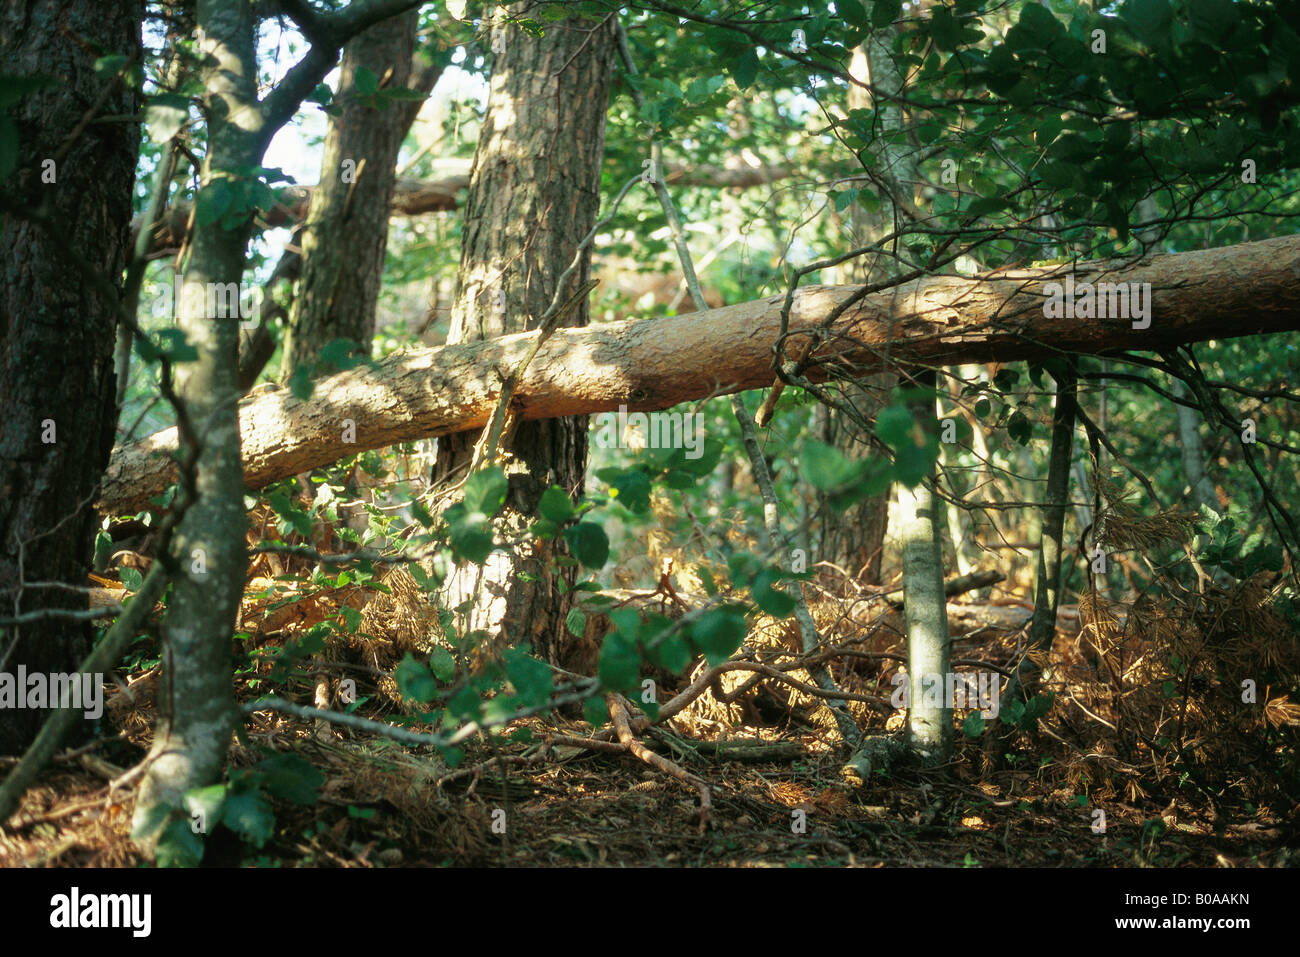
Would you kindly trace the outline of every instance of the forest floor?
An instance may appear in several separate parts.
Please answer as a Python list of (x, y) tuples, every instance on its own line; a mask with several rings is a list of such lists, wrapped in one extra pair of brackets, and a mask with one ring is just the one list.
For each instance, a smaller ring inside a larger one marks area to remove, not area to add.
[[(413, 748), (367, 731), (323, 726), (282, 713), (257, 711), (230, 751), (232, 777), (277, 754), (298, 762), (299, 777), (317, 778), (300, 805), (272, 796), (254, 811), (267, 838), (257, 847), (219, 826), (206, 838), (205, 865), (266, 867), (517, 866), (636, 866), (1249, 867), (1300, 866), (1300, 706), (1290, 701), (1300, 674), (1300, 640), (1278, 616), (1264, 585), (1247, 583), (1195, 605), (1169, 602), (1100, 616), (1081, 606), (1045, 660), (1055, 687), (1043, 715), (1010, 730), (1001, 759), (989, 747), (1009, 714), (987, 727), (957, 713), (954, 759), (938, 769), (897, 764), (863, 782), (841, 774), (847, 751), (817, 700), (767, 679), (732, 705), (711, 699), (712, 688), (671, 720), (673, 738), (645, 731), (642, 741), (679, 771), (676, 776), (606, 742), (602, 751), (573, 745), (593, 731), (577, 714), (558, 713), (514, 723), (496, 740), (472, 740), (453, 768), (432, 748)], [(60, 755), (31, 788), (0, 838), (0, 866), (100, 867), (144, 864), (129, 836), (139, 762), (147, 752), (156, 720), (157, 647), (148, 641), (125, 678), (133, 693), (110, 689), (99, 739)], [(865, 624), (824, 602), (813, 608), (823, 633), (839, 650), (831, 671), (842, 689), (858, 693), (853, 717), (867, 733), (900, 735), (903, 711), (881, 707), (903, 659), (903, 638), (887, 615)], [(1013, 629), (976, 627), (954, 638), (953, 664), (1006, 674), (1020, 647)], [(386, 721), (406, 709), (389, 676), (399, 648), (365, 687), (361, 715)], [(786, 623), (757, 621), (745, 644), (797, 677)], [(265, 694), (269, 662), (253, 656), (236, 683), (240, 701)], [(284, 690), (291, 699), (311, 701), (311, 673)], [(1259, 701), (1244, 704), (1241, 675), (1258, 677)], [(700, 783), (712, 799), (710, 826), (701, 827)]]
[[(1196, 807), (1179, 796), (1153, 792), (1135, 803), (1105, 802), (1104, 833), (1092, 803), (1038, 771), (1001, 771), (975, 779), (981, 756), (979, 744), (959, 737), (956, 762), (938, 771), (898, 769), (864, 787), (840, 782), (840, 758), (813, 733), (780, 735), (776, 740), (805, 747), (803, 759), (767, 762), (703, 760), (687, 765), (711, 788), (713, 825), (701, 834), (698, 798), (691, 787), (631, 757), (560, 747), (535, 765), (522, 764), (535, 744), (503, 744), (504, 774), (486, 751), (471, 747), (459, 771), (434, 778), (435, 756), (414, 759), (408, 749), (383, 741), (318, 740), (310, 728), (276, 716), (273, 726), (253, 736), (258, 744), (305, 757), (325, 775), (320, 804), (301, 806), (276, 800), (274, 834), (260, 850), (219, 831), (210, 840), (207, 862), (220, 866), (294, 867), (475, 866), (666, 866), (1221, 867), (1300, 866), (1300, 837), (1295, 816), (1283, 821), (1248, 804)], [(126, 765), (143, 753), (120, 740), (55, 765), (28, 794), (7, 836), (0, 836), (2, 866), (133, 866), (142, 862), (128, 836), (133, 788), (106, 799), (105, 778), (123, 770), (98, 755), (112, 756)], [(232, 763), (247, 763), (255, 752), (236, 746)]]

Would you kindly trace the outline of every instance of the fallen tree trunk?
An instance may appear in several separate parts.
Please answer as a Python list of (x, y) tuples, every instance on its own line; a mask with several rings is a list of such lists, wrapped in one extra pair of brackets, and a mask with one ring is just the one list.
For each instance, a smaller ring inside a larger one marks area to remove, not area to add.
[[(931, 277), (866, 297), (837, 317), (806, 376), (817, 382), (828, 377), (827, 362), (850, 365), (858, 376), (887, 367), (1019, 360), (1069, 352), (1095, 354), (1156, 350), (1194, 341), (1300, 329), (1300, 235), (1223, 248), (1156, 257), (1135, 265), (1116, 261), (1001, 272), (985, 277)], [(491, 416), (503, 375), (515, 367), (538, 333), (523, 333), (492, 340), (393, 354), (368, 369), (354, 370), (318, 381), (314, 398), (303, 403), (281, 390), (244, 399), (240, 419), (246, 482), (253, 489), (367, 449), (482, 427)], [(514, 392), (522, 419), (667, 408), (682, 402), (769, 385), (784, 296), (670, 318), (625, 321), (556, 331), (543, 345)], [(115, 450), (101, 485), (100, 512), (122, 514), (141, 510), (173, 480), (174, 428)], [(1050, 283), (1066, 284), (1068, 273), (1077, 293), (1082, 282), (1149, 283), (1149, 324), (1137, 329), (1130, 317), (1050, 318), (1044, 315)], [(859, 287), (811, 286), (797, 292), (789, 316), (789, 354)]]

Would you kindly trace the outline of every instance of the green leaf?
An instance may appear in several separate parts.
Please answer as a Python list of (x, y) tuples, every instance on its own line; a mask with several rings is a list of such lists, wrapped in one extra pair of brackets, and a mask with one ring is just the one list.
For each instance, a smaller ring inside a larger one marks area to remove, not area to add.
[[(716, 468), (726, 448), (721, 441), (713, 438), (707, 438), (694, 449), (683, 448), (676, 451), (669, 461), (670, 468), (686, 472), (698, 477), (710, 476)], [(691, 457), (693, 452), (696, 457)]]
[(1192, 23), (1198, 34), (1209, 39), (1220, 39), (1226, 37), (1238, 23), (1239, 17), (1235, 0), (1187, 0), (1185, 8), (1190, 15)]
[(714, 75), (707, 77), (695, 77), (688, 86), (686, 92), (687, 102), (698, 103), (715, 94), (725, 83), (725, 78), (721, 75)]
[(749, 46), (736, 62), (731, 71), (733, 79), (740, 90), (746, 90), (754, 83), (757, 76), (759, 65), (759, 59), (756, 49)]
[(572, 518), (576, 511), (568, 493), (558, 486), (550, 486), (543, 494), (540, 499), (538, 509), (541, 515), (558, 525), (562, 524)]
[(651, 485), (648, 475), (639, 468), (626, 470), (615, 468), (604, 468), (596, 472), (597, 477), (611, 486), (611, 497), (616, 498), (619, 503), (634, 513), (642, 514), (649, 510)]
[(763, 567), (757, 558), (748, 552), (735, 552), (728, 556), (727, 560), (729, 577), (732, 585), (738, 587), (742, 584), (748, 584)]
[(156, 864), (162, 868), (180, 867), (197, 867), (201, 862), (204, 846), (202, 837), (193, 832), (188, 819), (177, 819), (170, 822), (160, 835), (155, 853)]
[(172, 139), (189, 118), (189, 98), (175, 94), (160, 94), (151, 97), (145, 112), (145, 119), (151, 141), (156, 144), (165, 143)]
[(766, 568), (756, 576), (751, 587), (751, 593), (758, 607), (775, 618), (785, 618), (796, 608), (796, 600), (783, 590), (773, 587), (780, 577), (780, 573)]
[(627, 691), (635, 689), (639, 683), (640, 657), (633, 642), (619, 630), (607, 635), (602, 646), (598, 667), (598, 675), (603, 686), (612, 690)]
[(717, 665), (728, 659), (739, 647), (747, 632), (747, 623), (744, 614), (734, 606), (722, 606), (707, 613), (690, 626), (690, 635), (697, 649), (703, 654), (710, 665)]
[[(485, 525), (485, 521), (465, 520), (452, 525), (449, 534), (449, 542), (455, 555), (477, 564), (481, 564), (486, 561), (496, 544), (491, 532)], [(476, 513), (480, 518), (483, 513)]]
[(828, 490), (839, 488), (854, 481), (863, 471), (863, 463), (849, 460), (840, 452), (832, 446), (816, 441), (806, 441), (800, 456), (800, 467), (810, 483), (817, 489)]
[(353, 81), (357, 92), (363, 95), (374, 95), (378, 90), (378, 77), (373, 71), (365, 67), (358, 67), (354, 74)]
[(859, 190), (844, 190), (833, 193), (833, 204), (836, 211), (841, 212), (853, 204), (857, 198)]
[(301, 805), (312, 805), (319, 799), (318, 790), (325, 780), (324, 774), (309, 762), (295, 754), (286, 753), (275, 755), (260, 762), (257, 767), (261, 773), (264, 790), (272, 796)]
[(343, 621), (343, 626), (346, 633), (351, 634), (355, 634), (360, 627), (362, 618), (361, 612), (350, 606), (345, 605), (340, 608), (339, 614)]
[(893, 23), (901, 15), (902, 0), (874, 0), (871, 15), (871, 26), (878, 28), (884, 28)]
[(1167, 0), (1128, 0), (1121, 9), (1121, 16), (1128, 24), (1137, 38), (1148, 44), (1165, 41), (1169, 39), (1169, 29), (1172, 18), (1172, 10)]
[(657, 664), (675, 674), (682, 672), (691, 661), (691, 652), (685, 636), (681, 634), (673, 634), (664, 638), (654, 649), (654, 657)]
[(182, 803), (193, 819), (196, 814), (208, 831), (220, 822), (229, 788), (228, 784), (220, 783), (210, 786), (191, 789), (186, 792)]
[(47, 75), (24, 75), (0, 74), (0, 111), (6, 110), (27, 96), (38, 91), (49, 87), (63, 85), (57, 78)]
[(876, 419), (875, 430), (881, 440), (895, 449), (911, 441), (914, 423), (910, 410), (905, 405), (895, 404), (882, 409)]
[(292, 395), (300, 401), (305, 401), (311, 398), (314, 390), (314, 385), (309, 367), (304, 364), (298, 366), (293, 373), (289, 382), (289, 388)]
[(547, 539), (554, 538), (560, 531), (560, 527), (554, 522), (548, 519), (543, 518), (536, 521), (530, 526), (529, 530), (530, 534), (542, 539)]
[(216, 222), (229, 210), (234, 198), (234, 193), (230, 181), (224, 177), (212, 180), (200, 190), (196, 201), (195, 214), (196, 221), (200, 226), (210, 225)]
[(427, 592), (436, 590), (439, 586), (442, 580), (441, 576), (430, 576), (419, 563), (410, 563), (408, 566), (408, 571), (420, 589)]
[(159, 329), (155, 334), (164, 343), (158, 350), (158, 356), (165, 356), (174, 363), (181, 363), (195, 361), (199, 358), (197, 348), (190, 344), (183, 330), (172, 328)]
[(480, 512), (489, 517), (494, 516), (504, 503), (508, 488), (508, 481), (501, 467), (494, 466), (474, 473), (465, 483), (463, 503), (469, 512)]
[(530, 656), (517, 648), (508, 648), (504, 656), (506, 672), (520, 700), (525, 706), (538, 707), (545, 705), (549, 701), (553, 687), (553, 676), (550, 667), (544, 662)]
[(701, 564), (696, 564), (695, 569), (696, 573), (707, 594), (711, 597), (717, 594), (718, 587), (712, 574), (708, 566)]
[(358, 355), (359, 347), (358, 343), (354, 340), (346, 338), (335, 338), (320, 348), (317, 363), (317, 374), (336, 371), (345, 371), (362, 363), (363, 359)]
[(417, 90), (401, 87), (396, 87), (381, 91), (376, 95), (381, 106), (390, 102), (422, 102), (428, 99), (427, 95)]
[(97, 58), (94, 64), (94, 72), (101, 76), (118, 74), (127, 64), (130, 58), (123, 54), (113, 54)]
[(962, 729), (966, 736), (973, 739), (982, 735), (985, 729), (985, 721), (980, 712), (974, 711), (967, 716), (963, 723)]
[(458, 691), (447, 701), (447, 711), (456, 718), (463, 721), (475, 719), (479, 716), (481, 708), (481, 700), (478, 692), (473, 687), (465, 686)]
[(587, 617), (581, 609), (574, 607), (567, 613), (565, 624), (568, 631), (573, 635), (580, 638), (584, 636), (587, 621)]
[(123, 565), (119, 573), (122, 584), (131, 592), (137, 592), (141, 587), (143, 583), (143, 576), (137, 569)]
[(917, 486), (929, 475), (939, 455), (938, 445), (932, 441), (928, 441), (925, 445), (905, 444), (896, 451), (894, 463), (894, 474), (896, 481), (910, 488)]
[(584, 702), (583, 709), (584, 719), (594, 728), (599, 728), (608, 721), (608, 709), (604, 699), (597, 697), (593, 697)]
[(1021, 50), (1030, 48), (1046, 50), (1054, 38), (1063, 33), (1063, 27), (1047, 8), (1036, 4), (1027, 4), (1021, 9), (1017, 25), (1008, 32), (1007, 39), (1008, 46), (1015, 50)]
[(401, 696), (420, 703), (428, 703), (436, 697), (437, 691), (433, 675), (428, 667), (415, 660), (408, 651), (404, 658), (395, 669), (394, 676)]
[(273, 835), (275, 818), (271, 805), (256, 787), (228, 794), (221, 820), (231, 829), (258, 848), (262, 847)]
[(581, 522), (565, 530), (564, 535), (574, 555), (584, 566), (595, 569), (603, 567), (608, 560), (610, 547), (605, 531), (601, 526), (591, 522)]
[(1008, 434), (1021, 445), (1027, 445), (1032, 433), (1032, 427), (1030, 421), (1018, 408), (1010, 417), (1007, 424)]
[(412, 500), (410, 507), (412, 516), (426, 529), (431, 528), (434, 523), (434, 519), (428, 509), (419, 500)]
[(870, 22), (865, 9), (858, 0), (836, 0), (836, 9), (848, 24), (857, 27), (867, 26)]
[(435, 646), (430, 653), (429, 667), (434, 675), (440, 682), (445, 683), (451, 680), (455, 673), (456, 667), (455, 659), (448, 650), (440, 646)]
[(267, 495), (267, 502), (282, 520), (282, 530), (287, 531), (291, 529), (305, 538), (310, 538), (312, 531), (312, 524), (310, 514), (296, 507), (285, 492), (277, 491)]

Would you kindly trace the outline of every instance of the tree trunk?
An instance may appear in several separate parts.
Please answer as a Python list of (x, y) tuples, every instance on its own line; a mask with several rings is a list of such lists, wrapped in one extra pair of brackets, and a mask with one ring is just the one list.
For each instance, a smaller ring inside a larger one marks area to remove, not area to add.
[[(1027, 651), (1050, 650), (1055, 636), (1060, 595), (1063, 558), (1068, 552), (1064, 540), (1064, 520), (1068, 506), (1077, 400), (1077, 367), (1070, 361), (1057, 378), (1057, 387), (1045, 498), (1040, 512), (1038, 557), (1036, 570), (1034, 611), (1027, 637)], [(1008, 682), (1004, 698), (1013, 701), (1038, 673), (1038, 666), (1027, 655), (1019, 663)]]
[[(937, 765), (948, 761), (953, 744), (952, 701), (947, 692), (950, 672), (950, 647), (936, 497), (925, 481), (913, 488), (898, 487), (900, 526), (898, 535), (902, 556), (909, 691), (908, 724), (908, 746), (924, 765)], [(934, 396), (910, 404), (915, 431), (937, 440), (938, 431)], [(918, 374), (914, 383), (917, 388), (934, 390), (937, 374), (929, 371)], [(906, 387), (914, 384), (905, 380), (902, 384)]]
[(319, 185), (315, 188), (302, 241), (302, 270), (285, 339), (280, 381), (287, 382), (300, 367), (309, 373), (324, 346), (338, 338), (352, 341), (355, 354), (370, 356), (396, 175), (396, 161), (403, 141), (420, 104), (416, 102), (391, 102), (381, 111), (356, 90), (357, 70), (369, 70), (388, 89), (412, 87), (427, 96), (442, 69), (429, 63), (423, 70), (413, 57), (420, 12), (413, 10), (379, 23), (354, 38), (344, 47), (337, 103), (342, 112), (331, 117), (324, 148)]
[[(503, 18), (492, 24), (494, 56), (487, 111), (478, 143), (465, 212), (459, 289), (453, 306), (449, 343), (470, 343), (524, 331), (546, 311), (556, 293), (556, 283), (595, 222), (600, 202), (600, 171), (615, 40), (612, 20), (590, 21), (575, 17), (549, 25), (544, 38), (534, 37)], [(553, 563), (563, 546), (554, 540), (508, 554), (495, 552), (484, 567), (468, 566), (447, 579), (448, 607), (473, 600), (463, 628), (484, 631), (502, 644), (524, 645), (551, 661), (557, 660), (576, 571)], [(583, 492), (587, 445), (585, 415), (522, 422), (514, 436), (506, 469), (511, 482), (501, 526), (511, 538), (529, 525), (544, 489), (557, 484), (576, 498)], [(456, 479), (468, 468), (477, 434), (460, 432), (440, 442), (435, 472), (440, 479)], [(589, 247), (562, 294), (567, 296), (588, 280), (590, 259)], [(589, 312), (585, 301), (565, 320), (569, 326), (586, 326)], [(484, 380), (493, 394), (500, 386), (494, 374)], [(525, 3), (508, 7), (510, 15), (524, 15)]]
[[(950, 650), (943, 582), (943, 553), (940, 534), (946, 520), (944, 503), (925, 482), (913, 488), (897, 487), (900, 522), (899, 536), (906, 618), (909, 695), (907, 743), (911, 753), (929, 767), (945, 763), (952, 753), (952, 701), (949, 694)], [(905, 136), (907, 125), (902, 109), (894, 101), (876, 104), (881, 126), (873, 150), (880, 162), (882, 180), (889, 190), (882, 207), (893, 210), (891, 226), (897, 228), (915, 215), (916, 156)], [(887, 29), (869, 35), (861, 50), (874, 86), (898, 97), (905, 93), (904, 77), (891, 55), (892, 32)], [(938, 444), (937, 397), (929, 393), (924, 401), (910, 402), (914, 431)], [(922, 389), (935, 390), (938, 375), (932, 370), (919, 373), (913, 383)], [(905, 387), (913, 384), (906, 376), (899, 384)], [(937, 481), (937, 469), (926, 480)]]
[[(888, 528), (890, 490), (875, 494), (841, 512), (829, 507), (822, 495), (819, 559), (829, 561), (866, 584), (880, 584), (884, 542)], [(871, 447), (861, 427), (853, 418), (836, 409), (828, 408), (817, 417), (822, 439), (851, 461), (882, 454)], [(880, 373), (861, 380), (844, 383), (839, 394), (872, 424), (887, 402), (892, 375)], [(882, 57), (889, 56), (880, 39), (872, 37), (854, 52), (850, 73), (868, 83), (895, 83), (884, 88), (892, 91), (902, 83), (896, 71), (881, 69)], [(849, 209), (853, 247), (865, 246), (873, 229), (878, 232), (882, 225), (857, 202)], [(862, 257), (845, 265), (849, 280), (860, 284), (872, 281), (873, 264), (881, 257)], [(871, 109), (873, 105), (868, 89), (851, 84), (846, 95), (849, 111)], [(894, 169), (898, 162), (893, 151), (881, 139), (873, 145), (873, 152), (886, 169)], [(898, 110), (879, 103), (886, 127), (901, 127)], [(881, 203), (882, 210), (891, 208), (889, 203)]]
[[(224, 771), (228, 744), (236, 723), (232, 686), (232, 632), (245, 580), (247, 515), (244, 507), (237, 398), (239, 315), (208, 315), (206, 295), (185, 294), (177, 304), (177, 324), (199, 356), (177, 367), (177, 391), (200, 444), (192, 501), (175, 532), (168, 559), (174, 566), (173, 588), (164, 627), (163, 673), (154, 741), (136, 803), (131, 834), (148, 854), (154, 852), (165, 827), (190, 828), (183, 797), (189, 789), (214, 784)], [(244, 0), (202, 0), (198, 5), (208, 146), (201, 173), (201, 192), (242, 169), (261, 165), (265, 119), (257, 106), (253, 14)], [(251, 211), (232, 229), (223, 228), (220, 221), (197, 226), (184, 280), (186, 290), (212, 290), (212, 283), (241, 283), (252, 222)]]
[[(1118, 262), (1081, 264), (1075, 278), (1106, 272), (1107, 281), (1151, 282), (1156, 320), (1138, 334), (1128, 318), (1050, 319), (1043, 316), (1043, 284), (1061, 281), (1060, 267), (1007, 271), (987, 277), (930, 277), (864, 298), (836, 320), (819, 358), (840, 357), (865, 369), (1043, 358), (1065, 352), (1090, 354), (1128, 349), (1155, 350), (1181, 343), (1300, 329), (1300, 288), (1292, 277), (1300, 268), (1300, 237), (1292, 236), (1229, 247), (1156, 257), (1130, 269)], [(529, 348), (533, 333), (397, 354), (378, 361), (376, 369), (345, 372), (320, 382), (312, 401), (300, 402), (282, 391), (247, 399), (240, 405), (246, 480), (253, 489), (367, 449), (482, 427), (492, 413), (499, 390), (495, 369), (511, 368)], [(779, 336), (782, 295), (674, 318), (606, 323), (583, 329), (559, 329), (541, 348), (514, 392), (523, 420), (628, 410), (654, 411), (715, 394), (730, 394), (771, 384), (771, 343)], [(112, 515), (138, 510), (174, 480), (175, 430), (167, 430), (115, 451), (102, 487), (99, 509)], [(814, 329), (855, 287), (809, 287), (796, 293), (789, 317), (791, 331)], [(340, 409), (346, 409), (356, 425), (356, 444), (340, 441)], [(807, 373), (811, 380), (823, 382), (827, 374), (815, 364)]]
[[(107, 299), (74, 263), (79, 259), (119, 294), (128, 252), (139, 131), (129, 123), (91, 123), (67, 146), (64, 142), (94, 103), (99, 114), (135, 114), (140, 107), (137, 87), (94, 70), (97, 58), (112, 53), (139, 59), (142, 0), (107, 0), (94, 4), (69, 4), (56, 0), (25, 0), (0, 5), (0, 73), (16, 76), (48, 75), (55, 83), (20, 100), (9, 111), (18, 143), (17, 170), (3, 185), (8, 200), (60, 225), (57, 237), (12, 209), (0, 214), (0, 246), (5, 279), (0, 294), (0, 401), (6, 421), (0, 433), (0, 617), (43, 609), (85, 608), (85, 597), (57, 587), (31, 588), (31, 582), (86, 584), (96, 519), (91, 503), (113, 444), (116, 415), (112, 355), (120, 298)], [(12, 674), (20, 664), (31, 673), (74, 673), (90, 648), (87, 627), (46, 619), (0, 630), (0, 670)], [(0, 753), (18, 753), (32, 741), (48, 710), (23, 708), (7, 711), (0, 725)]]
[[(1204, 506), (1218, 512), (1223, 511), (1214, 484), (1209, 478), (1206, 470), (1204, 446), (1200, 432), (1201, 417), (1196, 409), (1180, 404), (1175, 404), (1180, 451), (1184, 474), (1188, 484), (1191, 502), (1197, 507)], [(1172, 383), (1172, 390), (1175, 394), (1193, 401), (1194, 397), (1190, 389), (1178, 379)]]

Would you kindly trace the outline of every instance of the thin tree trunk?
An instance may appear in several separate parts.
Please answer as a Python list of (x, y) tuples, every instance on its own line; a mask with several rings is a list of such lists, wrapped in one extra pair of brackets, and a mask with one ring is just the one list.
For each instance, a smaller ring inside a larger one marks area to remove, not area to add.
[(411, 88), (427, 95), (442, 71), (439, 65), (417, 62), (414, 55), (419, 12), (415, 10), (379, 23), (352, 39), (344, 48), (337, 104), (342, 112), (331, 117), (324, 147), (319, 185), (315, 188), (302, 240), (302, 270), (285, 339), (280, 382), (288, 382), (298, 368), (311, 369), (325, 346), (338, 338), (352, 341), (354, 354), (370, 356), (388, 232), (388, 222), (396, 178), (396, 161), (403, 141), (420, 104), (416, 102), (390, 102), (382, 111), (356, 89), (357, 71), (367, 70), (383, 83), (382, 89)]
[[(118, 294), (130, 251), (129, 237), (139, 133), (135, 125), (91, 122), (70, 142), (66, 140), (92, 107), (98, 115), (137, 113), (140, 91), (127, 79), (97, 74), (95, 60), (111, 52), (139, 61), (142, 0), (106, 0), (93, 4), (68, 4), (60, 0), (13, 0), (0, 6), (0, 73), (15, 76), (47, 75), (56, 82), (19, 100), (8, 112), (17, 127), (17, 169), (4, 184), (6, 199), (0, 218), (0, 260), (5, 278), (0, 293), (0, 401), (5, 421), (0, 431), (0, 617), (46, 609), (85, 608), (84, 597), (62, 588), (31, 586), (35, 582), (84, 585), (90, 565), (96, 518), (92, 503), (113, 443), (116, 420), (113, 353), (120, 298), (108, 298), (81, 273), (77, 261), (101, 275)], [(51, 619), (0, 629), (0, 671), (13, 674), (20, 665), (33, 674), (74, 673), (90, 648), (90, 627)], [(6, 711), (0, 725), (0, 753), (17, 753), (31, 743), (50, 709), (32, 706)], [(63, 230), (58, 236), (24, 217), (22, 209), (31, 209)], [(80, 737), (90, 726), (81, 720), (73, 733)]]
[[(824, 494), (819, 497), (821, 522), (819, 557), (833, 563), (864, 584), (880, 584), (885, 539), (888, 528), (890, 492), (886, 490), (840, 512), (830, 507)], [(858, 460), (881, 453), (871, 447), (859, 423), (838, 409), (828, 408), (818, 417), (822, 441), (836, 448), (847, 460)], [(886, 373), (877, 373), (861, 380), (842, 383), (839, 392), (845, 402), (849, 403), (869, 422), (873, 422), (886, 403), (893, 377)], [(865, 246), (873, 229), (879, 230), (881, 223), (856, 202), (850, 207), (851, 246)], [(879, 64), (879, 53), (870, 52), (867, 45), (881, 42), (869, 39), (853, 56), (850, 72), (866, 82), (873, 82), (873, 67)], [(865, 283), (872, 280), (873, 258), (858, 258), (845, 265), (845, 271), (850, 282)], [(866, 110), (872, 107), (869, 90), (850, 84), (847, 94), (848, 110)], [(886, 167), (892, 167), (891, 156), (896, 152), (881, 144), (875, 151)], [(878, 78), (876, 82), (899, 81), (895, 71)], [(889, 209), (891, 204), (883, 203), (881, 209)]]
[[(1027, 644), (1029, 652), (1050, 649), (1055, 634), (1060, 594), (1062, 560), (1067, 551), (1063, 537), (1065, 515), (1068, 507), (1077, 398), (1077, 369), (1073, 360), (1067, 360), (1069, 365), (1058, 378), (1045, 499), (1041, 511), (1035, 590), (1035, 606), (1028, 633)], [(1012, 701), (1023, 686), (1027, 686), (1037, 672), (1037, 665), (1026, 655), (1009, 681), (1005, 697)]]
[[(163, 830), (179, 818), (179, 827), (190, 827), (183, 797), (188, 790), (216, 782), (224, 771), (228, 746), (236, 721), (232, 689), (231, 637), (245, 579), (247, 514), (244, 509), (238, 410), (238, 349), (240, 316), (208, 316), (205, 295), (182, 295), (177, 306), (177, 324), (198, 353), (197, 360), (177, 366), (177, 391), (200, 444), (193, 494), (197, 496), (176, 529), (167, 560), (174, 565), (173, 589), (164, 626), (163, 673), (154, 741), (135, 807), (132, 834), (146, 853), (154, 853)], [(201, 70), (208, 123), (208, 151), (202, 167), (200, 193), (242, 168), (260, 166), (265, 121), (256, 101), (257, 78), (252, 8), (242, 0), (200, 0), (197, 16), (203, 54)], [(209, 283), (241, 283), (252, 222), (251, 210), (235, 228), (225, 230), (219, 222), (196, 227), (184, 281), (186, 288), (210, 290)]]
[[(1205, 506), (1217, 512), (1222, 510), (1213, 482), (1209, 478), (1206, 471), (1204, 446), (1200, 431), (1201, 417), (1195, 409), (1181, 404), (1175, 404), (1177, 419), (1177, 431), (1184, 474), (1194, 505)], [(1177, 395), (1194, 400), (1191, 390), (1180, 380), (1174, 380), (1172, 391)]]
[[(941, 531), (945, 523), (944, 503), (924, 481), (912, 489), (898, 486), (901, 549), (910, 688), (907, 738), (910, 751), (926, 766), (946, 763), (952, 751), (952, 701), (948, 693), (950, 666), (949, 638), (944, 591)], [(877, 104), (881, 127), (877, 154), (882, 164), (882, 178), (892, 194), (886, 207), (893, 210), (893, 226), (900, 226), (904, 218), (914, 215), (914, 191), (918, 176), (915, 154), (905, 140), (901, 145), (888, 139), (906, 132), (905, 116), (896, 102)], [(891, 31), (884, 30), (867, 37), (862, 50), (873, 85), (894, 95), (904, 94), (905, 82), (890, 52)], [(936, 440), (938, 435), (936, 396), (932, 395), (910, 405), (916, 432)], [(925, 370), (912, 380), (919, 389), (935, 390), (937, 373)]]
[[(928, 479), (911, 489), (899, 485), (900, 526), (898, 535), (902, 556), (909, 689), (908, 744), (914, 755), (925, 765), (941, 764), (948, 760), (953, 744), (952, 701), (947, 692), (950, 669), (950, 648), (936, 500)], [(934, 395), (910, 404), (915, 430), (937, 439), (937, 424)], [(919, 373), (912, 384), (921, 389), (935, 389), (937, 378), (933, 371)]]

